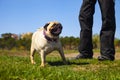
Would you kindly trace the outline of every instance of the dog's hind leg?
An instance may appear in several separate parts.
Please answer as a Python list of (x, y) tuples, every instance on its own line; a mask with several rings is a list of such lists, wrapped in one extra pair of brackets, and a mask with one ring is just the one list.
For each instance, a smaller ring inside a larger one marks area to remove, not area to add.
[(30, 57), (32, 65), (33, 64), (35, 64), (34, 57), (35, 51), (36, 51), (31, 45)]

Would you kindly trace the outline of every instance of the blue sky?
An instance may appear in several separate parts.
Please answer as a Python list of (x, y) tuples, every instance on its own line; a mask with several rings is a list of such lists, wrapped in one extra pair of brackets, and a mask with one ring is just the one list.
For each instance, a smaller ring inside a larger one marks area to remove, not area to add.
[[(63, 30), (61, 36), (72, 36), (79, 37), (80, 28), (78, 18), (80, 8), (82, 1), (83, 0), (0, 0), (0, 34), (5, 33), (9, 33), (7, 32), (13, 33), (20, 34), (28, 32), (35, 32), (37, 28), (44, 26), (45, 23), (52, 21), (57, 21), (61, 22), (63, 26)], [(98, 3), (96, 5), (96, 10), (94, 16), (93, 34), (99, 34), (101, 27), (101, 15)], [(116, 33), (115, 37), (119, 38), (120, 40), (120, 8), (120, 1), (118, 0), (116, 0), (116, 6), (115, 4), (116, 14)]]

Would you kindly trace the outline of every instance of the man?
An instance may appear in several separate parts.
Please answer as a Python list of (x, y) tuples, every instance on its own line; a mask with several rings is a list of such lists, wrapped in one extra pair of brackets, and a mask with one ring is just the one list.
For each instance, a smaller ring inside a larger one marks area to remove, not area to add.
[[(115, 4), (114, 0), (98, 0), (98, 4), (99, 2), (102, 18), (102, 27), (100, 33), (100, 50), (101, 56), (98, 57), (98, 60), (102, 61), (107, 60), (113, 61), (115, 59), (114, 54), (115, 56), (114, 40), (115, 31), (116, 27), (115, 16), (115, 10), (114, 6)], [(80, 44), (78, 49), (79, 49), (80, 54), (77, 57), (76, 55), (76, 59), (85, 59), (89, 58), (89, 59), (93, 58), (93, 53), (92, 48), (93, 50), (92, 37), (92, 31), (93, 21), (93, 17), (95, 10), (95, 8), (96, 0), (83, 0), (83, 1), (80, 12), (79, 16), (79, 20), (81, 29), (80, 34)]]

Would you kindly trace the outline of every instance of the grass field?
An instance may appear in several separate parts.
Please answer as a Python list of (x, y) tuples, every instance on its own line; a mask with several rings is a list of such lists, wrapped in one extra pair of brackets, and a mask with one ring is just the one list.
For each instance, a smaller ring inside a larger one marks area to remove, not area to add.
[[(35, 55), (35, 60), (37, 64), (36, 65), (32, 65), (30, 62), (29, 55), (28, 57), (29, 53), (28, 51), (4, 51), (0, 50), (0, 80), (120, 80), (120, 61), (119, 59), (114, 61), (108, 61), (100, 62), (96, 59), (88, 59), (82, 60), (84, 59), (76, 60), (71, 60), (68, 65), (65, 65), (63, 64), (61, 59), (60, 56), (58, 56), (56, 52), (52, 53), (52, 54), (47, 56), (47, 61), (48, 63), (46, 67), (40, 67), (40, 60), (39, 55)], [(71, 52), (69, 51), (68, 51), (69, 53)], [(74, 52), (73, 50), (72, 53)]]

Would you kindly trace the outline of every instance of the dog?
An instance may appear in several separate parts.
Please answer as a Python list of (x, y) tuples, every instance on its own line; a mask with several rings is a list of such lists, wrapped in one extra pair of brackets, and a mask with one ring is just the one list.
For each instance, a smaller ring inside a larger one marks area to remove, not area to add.
[(62, 27), (63, 28), (61, 24), (62, 23), (56, 22), (48, 22), (50, 23), (46, 23), (43, 27), (38, 29), (34, 34), (33, 32), (31, 46), (30, 55), (31, 63), (34, 64), (35, 64), (34, 57), (35, 51), (39, 51), (38, 52), (41, 56), (41, 66), (44, 67), (46, 63), (46, 55), (52, 52), (52, 51), (57, 50), (59, 52), (62, 59), (65, 65), (66, 63), (66, 59), (64, 55), (63, 49), (60, 41), (59, 36), (62, 31)]

